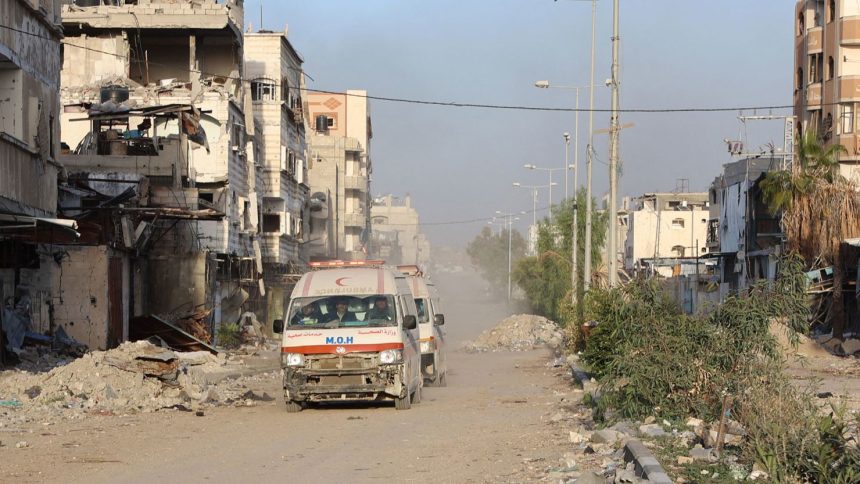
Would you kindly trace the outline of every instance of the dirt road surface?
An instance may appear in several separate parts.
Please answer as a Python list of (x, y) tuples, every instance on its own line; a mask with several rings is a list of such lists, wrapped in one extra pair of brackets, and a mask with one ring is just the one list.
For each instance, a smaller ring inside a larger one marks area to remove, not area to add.
[[(201, 418), (192, 412), (171, 411), (125, 416), (99, 416), (47, 426), (0, 430), (0, 482), (250, 482), (376, 482), (529, 482), (541, 479), (569, 445), (567, 431), (548, 421), (565, 390), (556, 370), (549, 369), (547, 351), (469, 354), (458, 348), (507, 315), (506, 306), (485, 299), (480, 280), (474, 274), (462, 273), (436, 277), (446, 302), (446, 321), (449, 337), (449, 387), (424, 389), (423, 401), (407, 411), (395, 411), (392, 404), (377, 406), (350, 405), (309, 409), (297, 414), (285, 413), (278, 376), (261, 381), (259, 389), (276, 398), (249, 408), (209, 408)], [(18, 441), (27, 441), (28, 448), (15, 448)]]

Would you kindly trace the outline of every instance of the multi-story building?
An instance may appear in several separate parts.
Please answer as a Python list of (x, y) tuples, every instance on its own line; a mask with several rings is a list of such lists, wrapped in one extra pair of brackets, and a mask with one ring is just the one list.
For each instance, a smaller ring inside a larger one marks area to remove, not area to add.
[(31, 316), (30, 306), (43, 307), (37, 300), (45, 294), (30, 283), (31, 277), (39, 269), (38, 242), (45, 239), (40, 231), (66, 222), (56, 220), (59, 141), (55, 136), (59, 126), (59, 75), (62, 59), (60, 43), (62, 32), (58, 2), (51, 0), (6, 0), (0, 3), (0, 109), (0, 308), (21, 304), (21, 310)]
[(312, 259), (336, 259), (359, 260), (367, 258), (367, 246), (370, 236), (370, 177), (372, 170), (370, 143), (372, 136), (371, 118), (365, 91), (350, 90), (343, 94), (311, 93), (307, 95), (308, 114), (306, 119), (313, 133), (308, 140), (309, 152), (308, 180), (311, 190), (311, 213), (308, 242), (308, 253)]
[(813, 130), (821, 140), (829, 144), (838, 143), (846, 148), (847, 153), (841, 155), (842, 173), (847, 176), (853, 176), (860, 162), (860, 128), (858, 124), (858, 109), (860, 105), (860, 42), (860, 3), (847, 0), (801, 0), (796, 3), (795, 18), (795, 29), (794, 114), (798, 122), (797, 131), (799, 135)]
[[(121, 232), (104, 223), (101, 236), (92, 238), (94, 244), (108, 243), (112, 252), (103, 256), (123, 259), (112, 277), (122, 281), (129, 301), (119, 312), (125, 318), (151, 313), (172, 314), (201, 307), (211, 310), (213, 328), (222, 321), (235, 321), (246, 298), (266, 291), (258, 276), (262, 271), (262, 256), (258, 237), (259, 205), (256, 183), (263, 169), (253, 143), (255, 134), (250, 91), (244, 84), (242, 0), (142, 0), (101, 5), (99, 1), (77, 0), (63, 6), (62, 21), (66, 32), (61, 87), (61, 140), (69, 149), (61, 158), (68, 171), (69, 185), (62, 193), (63, 205), (76, 217), (88, 216), (94, 207), (126, 218)], [(112, 233), (122, 233), (125, 239), (119, 244), (112, 243)]]
[(260, 155), (258, 161), (262, 168), (258, 190), (262, 199), (261, 241), (265, 283), (267, 290), (265, 307), (258, 307), (257, 316), (266, 321), (282, 318), (284, 302), (303, 267), (308, 261), (303, 249), (307, 227), (306, 218), (309, 190), (307, 179), (307, 150), (303, 112), (302, 88), (303, 84), (302, 58), (289, 41), (286, 32), (261, 31), (254, 33), (246, 33), (244, 42), (246, 77), (250, 86)]
[(415, 264), (424, 267), (430, 262), (430, 244), (425, 235), (420, 229), (418, 213), (412, 205), (410, 195), (401, 199), (388, 195), (374, 200), (371, 210), (371, 219), (373, 238), (373, 257), (377, 256), (393, 264)]
[(781, 169), (784, 164), (783, 157), (741, 159), (724, 165), (722, 174), (714, 180), (709, 191), (710, 206), (707, 242), (709, 256), (717, 260), (716, 275), (720, 285), (721, 297), (747, 287), (750, 281), (757, 279), (773, 279), (776, 275), (777, 264), (783, 238), (778, 217), (773, 215), (765, 204), (759, 184), (767, 172)]
[(632, 201), (628, 210), (623, 214), (627, 221), (624, 264), (626, 270), (630, 271), (656, 273), (668, 277), (678, 273), (675, 268), (689, 265), (695, 269), (699, 257), (707, 253), (706, 239), (708, 223), (708, 192), (700, 193), (658, 193), (646, 194)]

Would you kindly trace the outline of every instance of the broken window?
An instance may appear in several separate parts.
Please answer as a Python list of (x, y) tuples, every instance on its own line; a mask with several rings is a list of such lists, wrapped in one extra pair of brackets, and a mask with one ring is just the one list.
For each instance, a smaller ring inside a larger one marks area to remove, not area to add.
[(803, 69), (799, 67), (797, 70), (796, 81), (796, 89), (800, 90), (804, 88), (805, 84), (805, 81)]
[(263, 215), (262, 223), (263, 233), (279, 233), (281, 230), (280, 215), (276, 213), (267, 213)]
[(853, 103), (841, 104), (841, 132), (846, 134), (853, 133), (854, 129), (854, 114)]
[(809, 55), (809, 83), (817, 83), (822, 81), (823, 59), (823, 55), (819, 53)]
[(156, 34), (143, 34), (138, 31), (133, 35), (129, 34), (129, 46), (132, 54), (129, 66), (129, 77), (143, 85), (158, 83), (164, 86), (172, 86), (190, 81), (189, 65), (190, 61), (190, 40), (188, 36), (166, 36), (160, 33)]
[(251, 92), (253, 101), (276, 101), (277, 99), (276, 83), (274, 80), (265, 78), (259, 78), (251, 81)]

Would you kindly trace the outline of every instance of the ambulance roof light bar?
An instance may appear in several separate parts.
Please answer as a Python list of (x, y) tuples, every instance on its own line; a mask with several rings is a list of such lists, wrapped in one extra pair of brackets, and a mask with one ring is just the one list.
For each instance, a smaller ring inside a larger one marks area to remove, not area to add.
[(309, 262), (309, 266), (316, 269), (325, 268), (337, 268), (360, 267), (375, 267), (385, 265), (385, 260), (360, 260), (352, 261), (334, 260), (332, 261)]

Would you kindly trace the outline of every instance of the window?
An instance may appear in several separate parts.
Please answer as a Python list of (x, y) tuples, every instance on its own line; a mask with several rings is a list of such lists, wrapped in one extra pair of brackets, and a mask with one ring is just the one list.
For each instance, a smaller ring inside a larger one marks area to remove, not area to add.
[(251, 85), (252, 101), (273, 101), (277, 100), (276, 83), (274, 80), (263, 78), (260, 79), (252, 80)]
[[(9, 69), (0, 69), (0, 132), (4, 133), (16, 138), (21, 141), (25, 140), (23, 117), (24, 105), (23, 83), (22, 70), (14, 67)], [(31, 113), (32, 117), (37, 113)]]
[(671, 223), (671, 227), (674, 228), (679, 229), (684, 228), (685, 224), (685, 222), (683, 218), (674, 218)]
[(680, 245), (675, 245), (677, 246), (673, 246), (671, 250), (674, 256), (677, 257), (684, 257), (685, 253), (685, 249), (684, 247)]
[(798, 68), (797, 72), (796, 81), (796, 89), (801, 90), (803, 89), (805, 85), (805, 81), (803, 69), (802, 68)]
[(827, 15), (828, 21), (828, 23), (834, 21), (836, 17), (836, 4), (835, 0), (830, 0), (829, 2)]
[(854, 123), (853, 104), (842, 104), (841, 107), (841, 119), (840, 117), (841, 131), (843, 133), (853, 133), (854, 129), (853, 125)]
[(331, 117), (327, 117), (327, 125), (329, 128), (333, 128), (336, 127), (336, 122), (335, 118)]
[(269, 214), (267, 213), (262, 215), (262, 227), (264, 233), (279, 233), (281, 228), (280, 221), (280, 215), (276, 213), (274, 214)]
[(834, 60), (832, 56), (829, 56), (828, 59), (827, 71), (826, 75), (827, 80), (831, 80), (834, 78), (835, 74), (835, 65)]
[(292, 107), (292, 102), (293, 102), (291, 89), (290, 88), (289, 83), (287, 78), (283, 78), (281, 82), (281, 99), (285, 101), (288, 106)]
[(809, 83), (817, 83), (822, 81), (823, 57), (822, 53), (818, 53), (809, 55)]
[(798, 27), (797, 34), (798, 36), (802, 36), (805, 32), (805, 11), (804, 13), (803, 11), (799, 13), (797, 27)]

